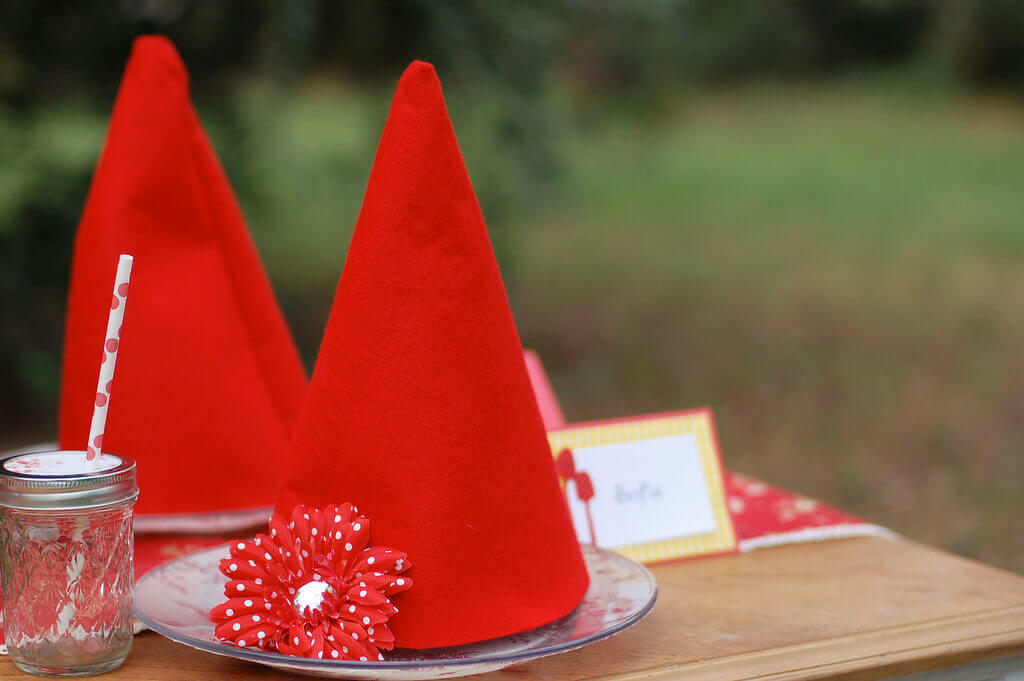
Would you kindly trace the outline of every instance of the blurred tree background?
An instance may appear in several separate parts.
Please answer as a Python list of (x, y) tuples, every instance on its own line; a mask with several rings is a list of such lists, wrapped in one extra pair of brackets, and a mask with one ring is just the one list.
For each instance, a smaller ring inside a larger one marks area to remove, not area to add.
[(705, 405), (715, 408), (728, 465), (841, 506), (919, 539), (1022, 571), (1024, 544), (1012, 527), (1024, 508), (1024, 166), (1024, 5), (1014, 0), (654, 0), (640, 4), (590, 0), (328, 2), (324, 0), (144, 0), (97, 3), (0, 1), (0, 444), (11, 446), (53, 436), (70, 246), (132, 37), (154, 31), (174, 39), (191, 71), (194, 97), (241, 202), (306, 361), (316, 352), (394, 83), (412, 58), (435, 62), (504, 273), (524, 342), (540, 351), (571, 419), (600, 418)]

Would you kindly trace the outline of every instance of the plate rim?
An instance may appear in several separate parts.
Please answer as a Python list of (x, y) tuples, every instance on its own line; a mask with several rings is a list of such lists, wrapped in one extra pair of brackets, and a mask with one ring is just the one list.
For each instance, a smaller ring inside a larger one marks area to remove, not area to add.
[(268, 505), (238, 509), (188, 512), (184, 513), (153, 513), (133, 514), (133, 524), (137, 533), (150, 535), (171, 534), (206, 535), (215, 535), (257, 527), (262, 524), (266, 524), (274, 510), (273, 506)]
[[(322, 671), (331, 669), (361, 671), (377, 670), (386, 671), (410, 670), (428, 667), (455, 667), (499, 663), (504, 666), (574, 650), (611, 637), (640, 622), (650, 613), (656, 603), (659, 593), (658, 583), (647, 567), (627, 557), (604, 548), (581, 543), (581, 550), (626, 564), (644, 576), (650, 586), (650, 595), (647, 602), (623, 621), (583, 637), (568, 644), (539, 646), (509, 653), (489, 653), (473, 657), (451, 658), (432, 660), (394, 660), (356, 661), (298, 657), (220, 644), (212, 644), (184, 635), (170, 633), (167, 628), (144, 615), (135, 601), (133, 608), (135, 616), (152, 631), (173, 641), (204, 652), (276, 667), (286, 666)], [(232, 542), (227, 542), (159, 564), (152, 568), (136, 580), (135, 589), (162, 568), (202, 553), (226, 550)], [(572, 614), (576, 608), (568, 613), (545, 624), (509, 635), (514, 636), (548, 626)], [(464, 645), (474, 645), (504, 638), (497, 637)], [(458, 648), (462, 646), (445, 646), (444, 648)]]

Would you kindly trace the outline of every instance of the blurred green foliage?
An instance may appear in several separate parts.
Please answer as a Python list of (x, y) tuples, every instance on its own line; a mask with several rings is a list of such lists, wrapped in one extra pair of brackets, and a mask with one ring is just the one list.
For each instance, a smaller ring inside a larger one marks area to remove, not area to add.
[[(499, 256), (515, 295), (517, 245), (509, 222), (529, 209), (560, 200), (565, 159), (555, 153), (556, 142), (575, 127), (591, 125), (620, 110), (641, 126), (701, 87), (751, 79), (820, 77), (846, 69), (881, 63), (922, 62), (939, 71), (943, 81), (1016, 87), (1024, 65), (1024, 8), (1012, 0), (779, 0), (659, 0), (643, 3), (568, 0), (511, 2), (400, 0), (342, 3), (325, 1), (157, 0), (110, 3), (28, 3), (6, 0), (0, 6), (0, 315), (10, 321), (0, 331), (0, 402), (22, 418), (51, 415), (58, 372), (62, 309), (71, 241), (121, 70), (134, 36), (151, 31), (167, 34), (177, 43), (191, 69), (194, 95), (271, 264), (313, 257), (325, 260), (300, 269), (309, 281), (291, 281), (281, 296), (300, 312), (308, 295), (324, 296), (317, 272), (338, 270), (337, 254), (316, 249), (295, 251), (281, 235), (300, 228), (310, 242), (344, 238), (353, 221), (392, 83), (410, 59), (427, 58), (438, 65)], [(319, 317), (296, 312), (314, 328)]]
[[(298, 227), (311, 242), (343, 238), (352, 223), (387, 102), (388, 85), (411, 58), (435, 61), (443, 75), (460, 135), (506, 276), (515, 288), (515, 235), (508, 228), (510, 219), (558, 197), (563, 160), (554, 151), (556, 141), (574, 127), (601, 119), (602, 111), (628, 110), (641, 124), (698, 87), (751, 78), (814, 76), (874, 63), (924, 60), (940, 65), (951, 81), (1015, 84), (1024, 63), (1024, 9), (1009, 0), (954, 2), (938, 0), (780, 0), (658, 0), (646, 3), (568, 0), (519, 2), (396, 0), (377, 2), (178, 0), (108, 3), (28, 3), (6, 0), (0, 9), (0, 313), (8, 322), (0, 331), (0, 402), (22, 418), (50, 415), (57, 381), (62, 309), (71, 241), (116, 85), (134, 35), (161, 32), (173, 38), (190, 66), (194, 95), (269, 260), (325, 259), (300, 270), (319, 285), (318, 272), (338, 270), (337, 254), (315, 249), (292, 252), (280, 235)], [(293, 281), (281, 294), (298, 311), (308, 295), (324, 296), (311, 282)], [(315, 328), (317, 315), (299, 315)]]

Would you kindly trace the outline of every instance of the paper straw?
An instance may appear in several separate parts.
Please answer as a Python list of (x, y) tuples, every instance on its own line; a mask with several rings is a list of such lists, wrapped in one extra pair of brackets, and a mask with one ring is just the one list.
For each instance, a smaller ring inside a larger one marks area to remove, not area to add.
[(98, 458), (102, 450), (102, 443), (110, 397), (111, 387), (117, 356), (120, 335), (133, 260), (131, 255), (121, 254), (116, 272), (106, 333), (103, 348), (103, 358), (101, 362), (92, 419), (86, 451), (86, 460), (92, 462), (93, 467), (98, 466)]

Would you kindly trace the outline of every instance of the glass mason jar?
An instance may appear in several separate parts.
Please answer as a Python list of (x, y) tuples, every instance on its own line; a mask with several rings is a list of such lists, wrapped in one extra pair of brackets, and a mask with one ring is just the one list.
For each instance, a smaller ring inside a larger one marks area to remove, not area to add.
[(40, 675), (78, 676), (104, 672), (118, 667), (126, 658), (132, 643), (133, 546), (132, 509), (138, 494), (135, 464), (130, 458), (102, 453), (94, 470), (86, 465), (84, 451), (49, 451), (15, 455), (0, 462), (0, 588), (2, 592), (6, 642), (11, 660), (24, 672)]

